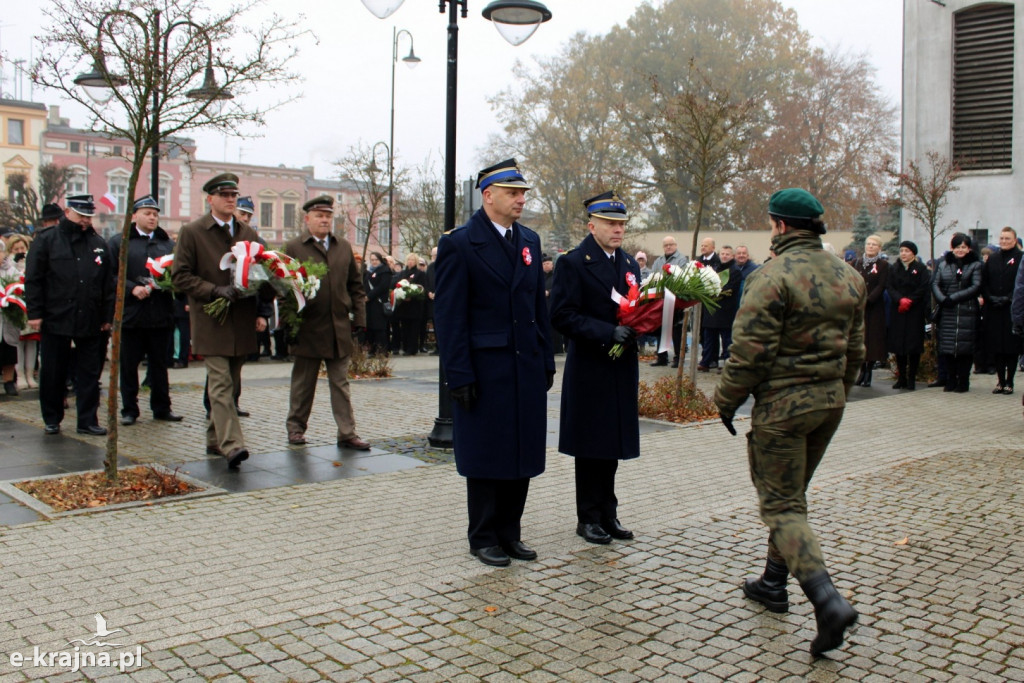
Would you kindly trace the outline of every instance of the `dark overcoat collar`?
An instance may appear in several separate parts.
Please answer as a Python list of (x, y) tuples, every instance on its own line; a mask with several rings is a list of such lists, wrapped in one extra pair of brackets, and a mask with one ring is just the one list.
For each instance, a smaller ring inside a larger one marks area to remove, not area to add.
[[(514, 239), (513, 243), (514, 257), (510, 262), (503, 246), (495, 237), (496, 232), (493, 223), (481, 208), (473, 216), (465, 228), (468, 232), (468, 239), (482, 262), (513, 288), (517, 286), (529, 270), (530, 265), (536, 263), (538, 267), (541, 256), (537, 239), (516, 222), (513, 229)], [(530, 264), (526, 263), (525, 253), (529, 253)]]

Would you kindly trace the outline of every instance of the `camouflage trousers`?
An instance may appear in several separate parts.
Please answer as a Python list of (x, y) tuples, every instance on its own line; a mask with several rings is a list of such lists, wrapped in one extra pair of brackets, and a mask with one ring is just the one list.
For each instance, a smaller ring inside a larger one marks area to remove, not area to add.
[(775, 561), (784, 561), (792, 574), (800, 581), (825, 567), (819, 544), (807, 521), (806, 491), (813, 475), (842, 419), (844, 407), (810, 412), (783, 421), (765, 425), (754, 425), (748, 435), (748, 454), (751, 477), (758, 494), (761, 519), (769, 527), (768, 556)]

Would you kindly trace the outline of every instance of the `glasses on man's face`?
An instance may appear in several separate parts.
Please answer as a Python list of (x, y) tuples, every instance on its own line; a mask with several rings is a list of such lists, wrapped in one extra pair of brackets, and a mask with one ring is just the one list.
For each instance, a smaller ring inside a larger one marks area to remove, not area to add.
[(226, 199), (233, 199), (238, 197), (240, 193), (236, 191), (221, 191), (216, 193), (220, 197)]

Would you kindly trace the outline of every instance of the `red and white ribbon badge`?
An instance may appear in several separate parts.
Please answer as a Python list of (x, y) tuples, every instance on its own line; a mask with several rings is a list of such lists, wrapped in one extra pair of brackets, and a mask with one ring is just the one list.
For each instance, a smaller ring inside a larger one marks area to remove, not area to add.
[(239, 241), (232, 246), (231, 250), (222, 257), (220, 264), (221, 270), (234, 270), (234, 284), (241, 289), (247, 289), (249, 282), (249, 272), (252, 265), (258, 261), (258, 257), (263, 253), (263, 246), (257, 242), (247, 241)]
[(522, 253), (522, 259), (525, 265), (529, 266), (532, 262), (532, 256), (530, 252), (529, 247), (524, 247)]
[(21, 296), (24, 292), (24, 284), (19, 282), (9, 284), (0, 291), (0, 308), (6, 308), (11, 305), (16, 305), (27, 313), (27, 308)]
[(146, 269), (154, 278), (158, 278), (166, 272), (172, 265), (174, 258), (174, 254), (167, 254), (156, 259), (148, 258), (146, 264)]
[(631, 288), (637, 286), (637, 280), (633, 272), (627, 272), (625, 277), (627, 285)]

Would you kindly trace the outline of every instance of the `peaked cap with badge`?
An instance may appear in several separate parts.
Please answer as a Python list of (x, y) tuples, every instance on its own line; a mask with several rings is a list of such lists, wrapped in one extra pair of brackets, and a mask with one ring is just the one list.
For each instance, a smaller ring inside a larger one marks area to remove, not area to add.
[(304, 212), (321, 211), (333, 213), (334, 199), (328, 195), (321, 195), (305, 202), (302, 207)]
[(243, 197), (239, 197), (236, 203), (236, 209), (250, 214), (254, 214), (255, 210), (254, 202), (251, 196), (245, 196)]
[(134, 200), (133, 205), (133, 212), (142, 209), (149, 208), (157, 210), (159, 213), (159, 203), (150, 193)]
[(589, 217), (596, 217), (616, 221), (624, 221), (629, 220), (625, 203), (618, 197), (615, 190), (610, 190), (584, 201), (585, 208)]
[(481, 192), (491, 186), (514, 188), (530, 189), (531, 187), (526, 181), (513, 157), (481, 170), (478, 174), (476, 186)]
[(83, 194), (67, 197), (66, 202), (66, 207), (83, 216), (94, 216), (96, 209), (92, 194)]
[(230, 173), (223, 173), (212, 178), (204, 184), (202, 188), (203, 192), (209, 195), (218, 193), (222, 189), (237, 189), (239, 180), (237, 175)]

